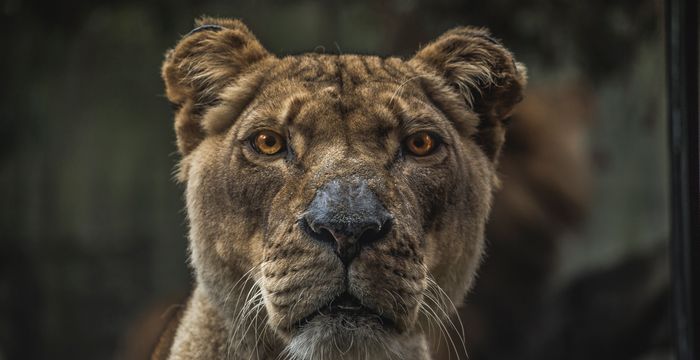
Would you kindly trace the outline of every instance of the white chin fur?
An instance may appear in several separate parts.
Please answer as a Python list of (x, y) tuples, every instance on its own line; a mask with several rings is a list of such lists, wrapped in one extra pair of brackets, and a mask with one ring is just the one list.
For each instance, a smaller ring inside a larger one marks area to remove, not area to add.
[(289, 359), (300, 360), (333, 359), (402, 359), (413, 358), (409, 354), (405, 354), (406, 350), (405, 338), (392, 330), (383, 328), (377, 320), (371, 319), (351, 319), (341, 316), (333, 316), (319, 315), (303, 326), (292, 338), (285, 350)]

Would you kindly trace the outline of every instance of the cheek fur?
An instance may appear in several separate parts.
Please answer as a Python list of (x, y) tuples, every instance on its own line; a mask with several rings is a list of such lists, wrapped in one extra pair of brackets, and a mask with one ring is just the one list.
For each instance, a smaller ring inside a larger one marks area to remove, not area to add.
[(241, 217), (260, 226), (265, 224), (269, 215), (269, 211), (272, 207), (275, 196), (285, 184), (285, 175), (282, 169), (273, 165), (280, 160), (272, 160), (268, 163), (263, 165), (250, 163), (241, 152), (243, 149), (238, 148), (232, 156), (230, 172), (237, 175), (228, 177), (227, 191), (232, 203), (233, 211), (239, 213)]
[(458, 165), (453, 162), (451, 158), (446, 158), (443, 162), (430, 166), (426, 166), (416, 163), (408, 163), (401, 171), (401, 178), (403, 178), (406, 186), (414, 196), (412, 198), (416, 204), (411, 204), (414, 208), (419, 209), (419, 220), (422, 227), (423, 231), (428, 231), (433, 228), (439, 218), (449, 205), (457, 196), (461, 189), (464, 185), (455, 180), (459, 177), (455, 169)]

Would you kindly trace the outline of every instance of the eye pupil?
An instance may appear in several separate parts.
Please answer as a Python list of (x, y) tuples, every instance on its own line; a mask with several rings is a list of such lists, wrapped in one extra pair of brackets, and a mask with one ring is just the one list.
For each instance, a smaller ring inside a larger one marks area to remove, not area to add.
[(276, 140), (274, 137), (265, 135), (261, 135), (264, 137), (264, 140), (263, 140), (266, 146), (270, 147), (274, 147), (275, 146), (277, 141)]
[(428, 132), (420, 132), (410, 136), (405, 143), (407, 148), (409, 152), (416, 156), (425, 156), (430, 154), (435, 148), (437, 144), (437, 139)]

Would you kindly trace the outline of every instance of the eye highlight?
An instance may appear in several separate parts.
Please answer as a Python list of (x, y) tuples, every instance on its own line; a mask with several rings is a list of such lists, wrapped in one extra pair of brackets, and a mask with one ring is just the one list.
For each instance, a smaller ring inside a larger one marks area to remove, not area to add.
[(262, 130), (250, 136), (249, 141), (254, 150), (261, 154), (268, 155), (275, 155), (282, 152), (286, 149), (286, 143), (283, 137), (279, 134), (270, 130)]
[(438, 137), (426, 131), (420, 131), (409, 136), (404, 140), (404, 144), (406, 148), (412, 155), (419, 156), (426, 156), (432, 154), (436, 150), (440, 143), (440, 141)]

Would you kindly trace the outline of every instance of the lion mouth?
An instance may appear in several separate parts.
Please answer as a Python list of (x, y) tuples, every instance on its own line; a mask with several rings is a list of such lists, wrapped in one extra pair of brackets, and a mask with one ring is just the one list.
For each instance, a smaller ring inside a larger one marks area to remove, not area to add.
[(372, 323), (386, 329), (395, 329), (395, 322), (391, 319), (366, 306), (357, 298), (349, 293), (345, 292), (332, 300), (327, 304), (312, 312), (295, 323), (295, 327), (298, 329), (302, 328), (309, 323), (314, 320), (321, 317), (328, 319), (339, 320), (349, 326)]

